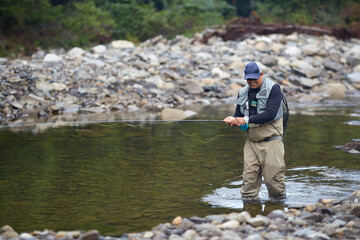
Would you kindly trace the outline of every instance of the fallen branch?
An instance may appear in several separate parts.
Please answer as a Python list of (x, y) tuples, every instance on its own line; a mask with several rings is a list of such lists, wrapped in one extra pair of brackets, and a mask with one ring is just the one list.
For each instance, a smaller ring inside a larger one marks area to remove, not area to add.
[(333, 29), (318, 27), (308, 26), (286, 25), (263, 24), (258, 21), (253, 21), (246, 19), (239, 18), (234, 20), (227, 25), (225, 29), (212, 31), (207, 34), (204, 34), (202, 41), (205, 44), (211, 37), (216, 36), (221, 37), (224, 41), (233, 40), (241, 40), (245, 38), (251, 34), (263, 35), (274, 34), (283, 34), (288, 35), (294, 33), (294, 32), (312, 35), (316, 36), (327, 35), (333, 36), (339, 39), (346, 40), (354, 37), (358, 37), (357, 35), (342, 27), (332, 28)]

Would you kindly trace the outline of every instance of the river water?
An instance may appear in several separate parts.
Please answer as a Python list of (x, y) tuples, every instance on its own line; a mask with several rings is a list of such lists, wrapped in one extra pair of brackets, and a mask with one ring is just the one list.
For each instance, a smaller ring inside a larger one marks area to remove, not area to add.
[[(320, 104), (290, 104), (292, 111), (290, 122), (285, 139), (285, 147), (287, 198), (284, 202), (269, 201), (266, 188), (262, 186), (260, 193), (260, 202), (244, 206), (239, 190), (242, 183), (242, 174), (244, 135), (240, 128), (228, 127), (222, 122), (148, 122), (72, 124), (66, 126), (49, 124), (21, 127), (0, 127), (0, 225), (10, 224), (17, 232), (28, 232), (47, 229), (58, 230), (80, 230), (98, 229), (102, 235), (118, 236), (126, 232), (145, 231), (160, 223), (168, 222), (178, 215), (185, 217), (197, 216), (202, 217), (212, 214), (228, 213), (245, 209), (253, 215), (260, 213), (265, 214), (274, 209), (285, 209), (291, 206), (317, 202), (321, 198), (343, 199), (360, 186), (360, 154), (344, 152), (334, 147), (352, 141), (360, 141), (360, 113), (359, 98), (346, 101), (332, 101)], [(233, 114), (233, 107), (204, 107), (194, 119), (220, 119)], [(121, 116), (122, 119), (147, 118), (144, 114), (129, 116)], [(120, 119), (117, 115), (112, 116), (102, 115), (101, 120)]]

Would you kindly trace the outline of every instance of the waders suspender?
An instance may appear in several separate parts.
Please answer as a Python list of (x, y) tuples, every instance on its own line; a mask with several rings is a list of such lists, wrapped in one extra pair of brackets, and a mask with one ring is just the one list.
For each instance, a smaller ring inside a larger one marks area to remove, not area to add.
[(246, 104), (245, 112), (245, 116), (249, 117), (249, 101), (246, 101), (245, 105)]

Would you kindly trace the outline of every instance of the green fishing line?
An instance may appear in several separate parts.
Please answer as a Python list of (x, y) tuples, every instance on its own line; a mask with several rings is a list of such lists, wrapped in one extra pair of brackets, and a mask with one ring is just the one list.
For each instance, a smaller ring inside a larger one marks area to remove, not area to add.
[[(185, 132), (182, 128), (180, 122), (182, 121), (177, 121), (179, 129), (182, 134), (187, 137), (197, 137), (200, 142), (206, 144), (204, 143), (209, 143), (213, 141), (218, 137), (226, 135), (228, 127), (228, 125), (226, 125), (225, 133), (217, 135), (213, 137), (209, 140), (205, 140), (196, 133), (189, 134)], [(95, 123), (105, 128), (111, 128), (118, 125), (118, 124), (122, 124), (121, 123), (131, 127), (138, 127), (142, 125), (143, 124), (131, 124), (127, 122), (123, 121), (119, 122), (111, 124), (107, 124)], [(167, 121), (162, 121), (165, 122)]]

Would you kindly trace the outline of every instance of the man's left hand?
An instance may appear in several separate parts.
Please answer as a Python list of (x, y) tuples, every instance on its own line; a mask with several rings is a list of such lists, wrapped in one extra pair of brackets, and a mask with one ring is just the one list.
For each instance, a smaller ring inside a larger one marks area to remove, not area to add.
[(239, 126), (243, 124), (247, 124), (246, 123), (243, 117), (236, 117), (235, 120), (232, 121), (232, 126), (235, 126), (233, 125), (238, 126)]

